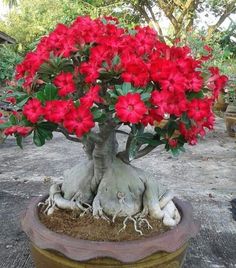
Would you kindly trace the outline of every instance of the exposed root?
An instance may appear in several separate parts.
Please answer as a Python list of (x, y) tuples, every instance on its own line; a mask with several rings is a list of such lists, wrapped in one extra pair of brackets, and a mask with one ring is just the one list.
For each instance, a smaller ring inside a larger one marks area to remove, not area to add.
[(139, 233), (141, 235), (143, 235), (143, 233), (139, 228), (138, 230), (137, 224), (137, 220), (135, 219), (131, 216), (127, 216), (124, 220), (123, 223), (123, 227), (118, 231), (120, 232), (125, 230), (127, 226), (126, 222), (129, 220), (133, 221), (134, 225), (134, 227), (135, 231)]
[(93, 173), (90, 169), (94, 166), (91, 160), (87, 165), (77, 166), (66, 173), (66, 180), (62, 186), (57, 184), (52, 185), (50, 189), (49, 198), (43, 203), (38, 204), (45, 206), (44, 213), (51, 215), (56, 208), (66, 209), (76, 211), (80, 211), (80, 217), (82, 217), (87, 213), (92, 213), (95, 218), (114, 223), (117, 217), (125, 217), (121, 231), (126, 228), (128, 219), (133, 222), (135, 231), (142, 235), (141, 229), (145, 226), (149, 229), (153, 229), (147, 219), (148, 216), (154, 219), (162, 220), (164, 225), (171, 227), (177, 225), (180, 221), (180, 215), (173, 201), (174, 195), (172, 191), (160, 191), (158, 184), (156, 180), (147, 176), (144, 172), (137, 168), (123, 163), (121, 160), (117, 159), (112, 162), (110, 167), (106, 169), (100, 182), (96, 189), (94, 189), (94, 182)]
[(143, 218), (139, 218), (138, 220), (138, 224), (141, 229), (143, 223), (146, 224), (148, 229), (153, 229), (153, 228), (147, 219)]

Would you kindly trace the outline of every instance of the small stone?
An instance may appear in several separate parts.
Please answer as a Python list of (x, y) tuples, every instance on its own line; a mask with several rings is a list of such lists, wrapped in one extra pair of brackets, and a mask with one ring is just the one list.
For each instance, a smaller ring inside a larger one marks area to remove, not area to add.
[(44, 177), (43, 181), (44, 179), (44, 183), (47, 183), (51, 181), (51, 177), (47, 176), (45, 177)]
[(9, 245), (11, 244), (7, 245), (6, 246), (7, 250), (8, 249), (13, 247), (13, 245)]
[(213, 198), (213, 196), (210, 192), (209, 194), (209, 197), (212, 198)]

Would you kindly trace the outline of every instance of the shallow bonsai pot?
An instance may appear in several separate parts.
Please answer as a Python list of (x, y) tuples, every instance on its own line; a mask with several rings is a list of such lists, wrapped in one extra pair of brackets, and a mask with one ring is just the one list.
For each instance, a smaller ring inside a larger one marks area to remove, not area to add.
[(34, 261), (37, 268), (57, 268), (82, 267), (86, 268), (99, 267), (133, 267), (152, 268), (156, 267), (171, 268), (175, 268), (182, 267), (186, 252), (187, 245), (190, 238), (195, 236), (199, 230), (200, 225), (193, 220), (192, 209), (190, 204), (175, 198), (174, 201), (180, 212), (182, 217), (181, 222), (174, 228), (160, 235), (155, 236), (138, 240), (130, 241), (114, 242), (92, 241), (73, 238), (65, 235), (55, 233), (46, 228), (39, 220), (38, 215), (38, 203), (46, 199), (46, 196), (33, 199), (25, 211), (21, 221), (22, 227), (29, 238), (31, 242), (31, 250)]

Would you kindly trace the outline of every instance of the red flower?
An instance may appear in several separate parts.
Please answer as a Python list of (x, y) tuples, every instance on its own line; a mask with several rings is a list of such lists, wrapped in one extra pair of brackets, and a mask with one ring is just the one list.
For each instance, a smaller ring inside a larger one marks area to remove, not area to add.
[(39, 120), (40, 116), (42, 116), (44, 114), (44, 110), (42, 106), (40, 101), (37, 99), (32, 99), (27, 102), (23, 109), (23, 113), (30, 122), (35, 123)]
[(71, 106), (71, 102), (69, 101), (57, 100), (53, 100), (51, 101), (47, 101), (44, 110), (44, 118), (49, 121), (56, 123), (59, 123), (63, 121), (65, 115), (68, 111), (70, 106)]
[(122, 58), (122, 64), (124, 67), (124, 71), (121, 76), (124, 81), (127, 82), (134, 83), (132, 84), (136, 87), (144, 87), (147, 85), (149, 78), (149, 74), (148, 69), (145, 63), (139, 58), (134, 56), (132, 57), (127, 57), (127, 55), (124, 55)]
[(178, 141), (175, 139), (170, 138), (169, 140), (168, 138), (168, 144), (171, 146), (169, 147), (176, 148), (178, 144)]
[(166, 90), (158, 91), (159, 90), (154, 90), (151, 95), (151, 101), (153, 105), (157, 106), (157, 111), (156, 111), (159, 115), (163, 117), (165, 113), (170, 114), (172, 114), (176, 116), (180, 116), (181, 114), (187, 110), (187, 100), (185, 94), (182, 92), (170, 92)]
[(141, 97), (139, 93), (128, 93), (127, 95), (118, 97), (118, 100), (115, 106), (115, 110), (118, 117), (122, 122), (138, 123), (143, 117), (147, 110), (147, 109), (144, 103), (141, 99)]
[(188, 77), (186, 81), (186, 86), (189, 91), (198, 92), (202, 89), (203, 85), (203, 78), (201, 77), (199, 72), (194, 72), (196, 73), (191, 73)]
[(85, 82), (90, 83), (94, 83), (99, 76), (98, 67), (96, 64), (84, 62), (84, 63), (81, 64), (80, 69), (81, 74), (85, 75)]
[(205, 118), (207, 118), (211, 111), (211, 105), (212, 101), (210, 99), (204, 98), (206, 99), (193, 99), (188, 105), (188, 109), (187, 113), (189, 117), (190, 118), (196, 121), (196, 122), (201, 121)]
[(59, 89), (58, 94), (59, 96), (63, 97), (71, 93), (74, 93), (76, 89), (75, 82), (74, 84), (73, 78), (73, 74), (68, 72), (61, 72), (60, 74), (56, 76), (53, 82)]
[(94, 102), (98, 103), (102, 103), (103, 101), (103, 100), (99, 95), (100, 90), (100, 86), (98, 85), (91, 87), (88, 92), (84, 96), (80, 98), (80, 101), (82, 105), (88, 108), (92, 106)]
[(63, 124), (66, 129), (71, 133), (73, 133), (73, 132), (79, 137), (83, 136), (86, 133), (90, 131), (90, 129), (94, 127), (95, 125), (94, 121), (93, 120), (93, 116), (90, 110), (87, 108), (83, 106), (78, 106), (80, 107), (76, 108), (72, 106), (70, 110), (65, 116)]
[(223, 89), (228, 81), (228, 77), (224, 75), (220, 75), (219, 70), (219, 68), (215, 67), (210, 67), (209, 70), (211, 74), (211, 77), (208, 79), (207, 84), (210, 89), (213, 90), (213, 95), (214, 99), (217, 99), (221, 90), (223, 90)]
[(14, 97), (7, 97), (6, 100), (8, 102), (13, 103), (11, 104), (16, 104), (16, 98)]
[(33, 129), (32, 127), (28, 127), (15, 125), (16, 126), (13, 126), (9, 127), (4, 130), (4, 134), (7, 136), (17, 133), (15, 134), (19, 134), (19, 135), (24, 137), (28, 135), (32, 130)]
[(196, 126), (192, 126), (191, 128), (186, 128), (185, 124), (181, 123), (179, 125), (179, 130), (180, 132), (188, 143), (191, 145), (195, 145), (197, 143), (197, 139), (198, 129)]

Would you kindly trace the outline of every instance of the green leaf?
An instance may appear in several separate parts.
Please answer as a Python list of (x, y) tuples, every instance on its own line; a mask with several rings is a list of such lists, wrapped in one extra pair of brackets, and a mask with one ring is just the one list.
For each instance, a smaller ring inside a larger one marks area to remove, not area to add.
[(43, 102), (57, 99), (58, 97), (57, 93), (58, 89), (53, 85), (51, 84), (47, 84), (44, 88), (44, 89), (39, 91), (39, 92), (36, 93), (36, 98)]
[(12, 125), (17, 125), (18, 124), (18, 120), (12, 113), (9, 118), (9, 122), (10, 121)]
[(102, 62), (102, 67), (106, 69), (107, 68), (109, 68), (109, 66), (107, 62), (105, 61)]
[(142, 94), (141, 95), (141, 99), (144, 101), (146, 101), (150, 99), (150, 93), (144, 93)]
[(23, 100), (18, 103), (17, 104), (18, 107), (21, 108), (26, 104), (29, 99), (29, 96), (27, 96), (27, 97), (23, 99)]
[(108, 90), (107, 92), (111, 98), (117, 98), (118, 97), (116, 93), (112, 90)]
[(197, 99), (203, 99), (204, 98), (204, 94), (203, 91), (198, 91), (200, 92), (191, 92), (187, 93), (187, 98), (188, 100)]
[(33, 140), (35, 144), (35, 145), (39, 147), (44, 145), (45, 143), (45, 139), (40, 133), (38, 130), (39, 129), (35, 129), (34, 131)]
[(130, 144), (129, 149), (128, 156), (129, 154), (129, 161), (132, 161), (135, 157), (137, 153), (138, 149), (137, 143), (137, 139), (135, 138), (133, 138)]
[(42, 102), (46, 101), (45, 100), (45, 96), (44, 91), (40, 91), (35, 94), (36, 98), (40, 100)]
[(171, 148), (171, 151), (174, 156), (178, 156), (180, 152), (178, 148)]
[(23, 149), (22, 142), (22, 138), (23, 140), (22, 136), (21, 136), (17, 134), (15, 135), (16, 139), (16, 142), (18, 146), (22, 149)]
[(53, 85), (51, 84), (47, 84), (44, 89), (44, 92), (46, 100), (55, 100), (57, 97), (57, 88)]
[(100, 118), (103, 114), (103, 111), (100, 110), (95, 107), (93, 108), (92, 109), (93, 116), (95, 120)]
[(156, 128), (154, 129), (157, 135), (161, 137), (165, 135), (166, 134), (166, 130), (162, 128), (158, 127), (154, 127)]
[(137, 135), (137, 139), (139, 144), (146, 144), (154, 146), (158, 146), (162, 144), (164, 144), (163, 140), (160, 140), (160, 136), (155, 134), (155, 135), (151, 133), (145, 132), (145, 133)]
[(178, 129), (178, 125), (176, 121), (170, 120), (167, 125), (167, 133), (170, 138), (174, 133), (175, 131), (176, 130)]
[(50, 122), (42, 122), (37, 125), (40, 129), (41, 128), (51, 131), (55, 131), (57, 129), (58, 125), (54, 123)]
[(147, 87), (146, 88), (144, 91), (146, 93), (151, 93), (153, 89), (153, 86), (151, 85)]
[(116, 90), (119, 96), (120, 95), (122, 95), (120, 96), (125, 95), (122, 88), (118, 87), (117, 86)]
[(127, 82), (123, 83), (122, 88), (122, 89), (123, 94), (121, 95), (126, 95), (128, 93), (132, 90), (132, 86), (131, 83), (125, 83)]
[(114, 66), (120, 63), (120, 58), (117, 54), (116, 57), (115, 55), (112, 61), (112, 66)]
[(52, 131), (48, 130), (44, 128), (38, 128), (38, 130), (37, 128), (38, 132), (41, 136), (43, 138), (46, 140), (51, 140), (53, 137)]
[(186, 112), (184, 113), (183, 113), (181, 117), (181, 121), (185, 124), (187, 129), (189, 129), (191, 126), (191, 121), (188, 116)]
[(132, 36), (136, 35), (137, 31), (133, 29), (129, 29), (128, 31), (130, 35), (134, 35)]
[(109, 110), (112, 111), (115, 109), (115, 105), (109, 105)]
[(0, 130), (3, 130), (7, 128), (12, 126), (11, 122), (6, 122), (1, 124), (0, 125)]
[(144, 144), (149, 144), (150, 140), (152, 140), (154, 136), (152, 133), (145, 132), (145, 133), (138, 135), (137, 138), (139, 142), (139, 143)]
[(91, 109), (93, 110), (92, 111), (94, 118), (95, 121), (100, 123), (103, 122), (106, 118), (106, 113), (105, 115), (104, 111), (100, 110), (95, 107)]

